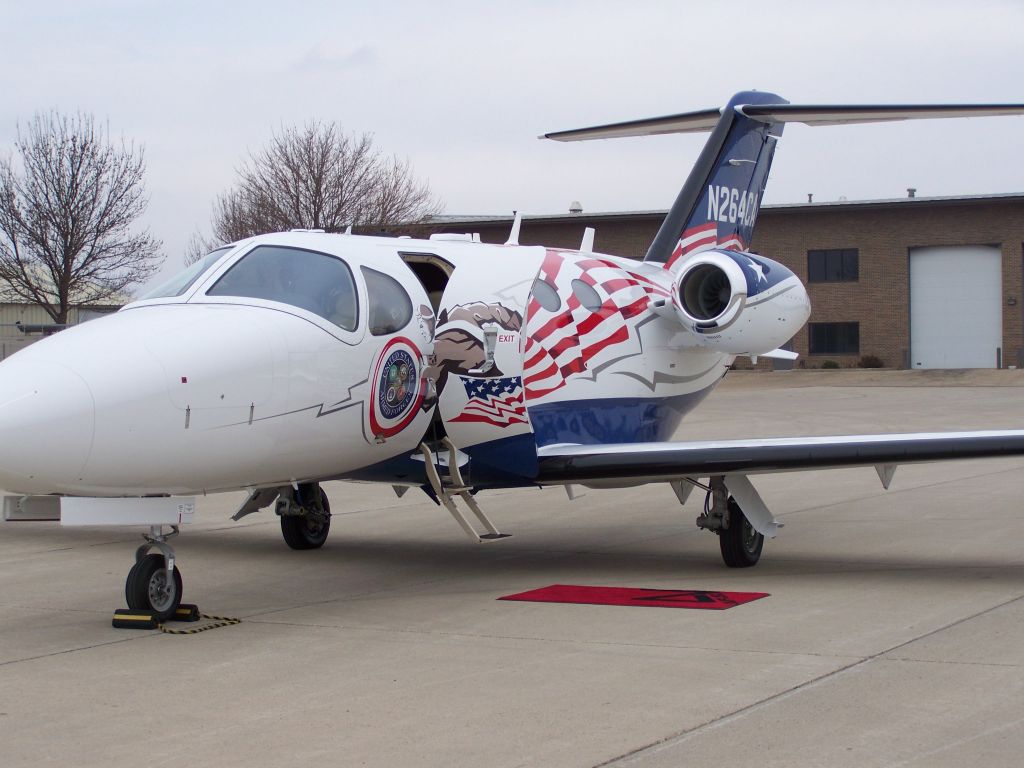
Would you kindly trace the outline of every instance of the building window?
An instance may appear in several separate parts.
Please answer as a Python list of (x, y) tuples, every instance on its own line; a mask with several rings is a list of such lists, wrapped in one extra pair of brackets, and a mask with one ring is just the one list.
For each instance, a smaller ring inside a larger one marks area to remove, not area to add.
[(844, 355), (848, 354), (853, 355), (859, 354), (859, 322), (823, 323), (811, 323), (809, 325), (809, 353), (813, 355)]
[(857, 249), (823, 249), (823, 250), (808, 250), (808, 282), (836, 282), (859, 281), (859, 258)]

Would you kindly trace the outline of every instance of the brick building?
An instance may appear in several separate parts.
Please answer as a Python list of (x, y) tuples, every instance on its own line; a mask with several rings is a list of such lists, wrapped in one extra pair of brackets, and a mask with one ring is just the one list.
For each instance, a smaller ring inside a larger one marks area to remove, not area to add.
[[(811, 319), (791, 344), (805, 366), (818, 367), (827, 360), (850, 367), (866, 356), (878, 357), (887, 368), (1024, 367), (1024, 194), (963, 197), (911, 197), (891, 200), (836, 202), (765, 206), (760, 214), (751, 250), (786, 264), (807, 286), (812, 304)], [(578, 249), (585, 226), (596, 228), (595, 251), (641, 259), (664, 217), (665, 211), (524, 216), (519, 242)], [(478, 232), (484, 242), (505, 242), (513, 217), (438, 217), (435, 232)]]

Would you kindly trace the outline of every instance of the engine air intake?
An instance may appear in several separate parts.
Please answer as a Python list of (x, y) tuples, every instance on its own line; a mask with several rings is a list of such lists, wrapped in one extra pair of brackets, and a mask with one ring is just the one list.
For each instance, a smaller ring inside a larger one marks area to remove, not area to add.
[(723, 269), (716, 264), (706, 263), (699, 265), (688, 271), (681, 282), (679, 289), (679, 298), (683, 308), (692, 318), (701, 321), (714, 320), (724, 313), (729, 305), (733, 292), (729, 277)]

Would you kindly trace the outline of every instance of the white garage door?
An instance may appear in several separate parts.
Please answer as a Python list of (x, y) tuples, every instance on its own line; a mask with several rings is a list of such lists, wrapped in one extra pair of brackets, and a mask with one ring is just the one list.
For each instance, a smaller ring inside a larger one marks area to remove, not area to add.
[(910, 254), (911, 366), (915, 368), (994, 368), (997, 364), (997, 349), (1002, 346), (1001, 251), (989, 246), (956, 246), (912, 249)]

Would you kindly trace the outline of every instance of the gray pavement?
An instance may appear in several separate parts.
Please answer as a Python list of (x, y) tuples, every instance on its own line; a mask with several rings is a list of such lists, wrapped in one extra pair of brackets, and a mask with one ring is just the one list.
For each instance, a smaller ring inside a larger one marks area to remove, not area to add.
[[(512, 539), (480, 546), (467, 542), (446, 514), (415, 492), (398, 500), (387, 487), (329, 484), (335, 517), (323, 551), (288, 551), (272, 513), (229, 521), (239, 495), (202, 498), (198, 519), (177, 542), (187, 598), (209, 613), (240, 616), (243, 624), (185, 637), (110, 628), (139, 531), (59, 528), (47, 523), (0, 523), (0, 766), (46, 765), (499, 766), (794, 766), (1019, 766), (1024, 752), (1024, 472), (1024, 458), (903, 467), (886, 493), (871, 469), (764, 476), (754, 482), (786, 526), (755, 569), (734, 572), (721, 566), (715, 539), (692, 526), (701, 501), (696, 495), (681, 510), (668, 487), (594, 491), (571, 503), (561, 489), (483, 493), (479, 500)], [(698, 438), (1024, 426), (1024, 391), (1016, 371), (989, 385), (984, 378), (914, 386), (902, 377), (818, 378), (812, 372), (730, 377), (688, 421), (681, 436)], [(496, 597), (554, 583), (757, 591), (771, 597), (722, 612), (503, 602)]]

